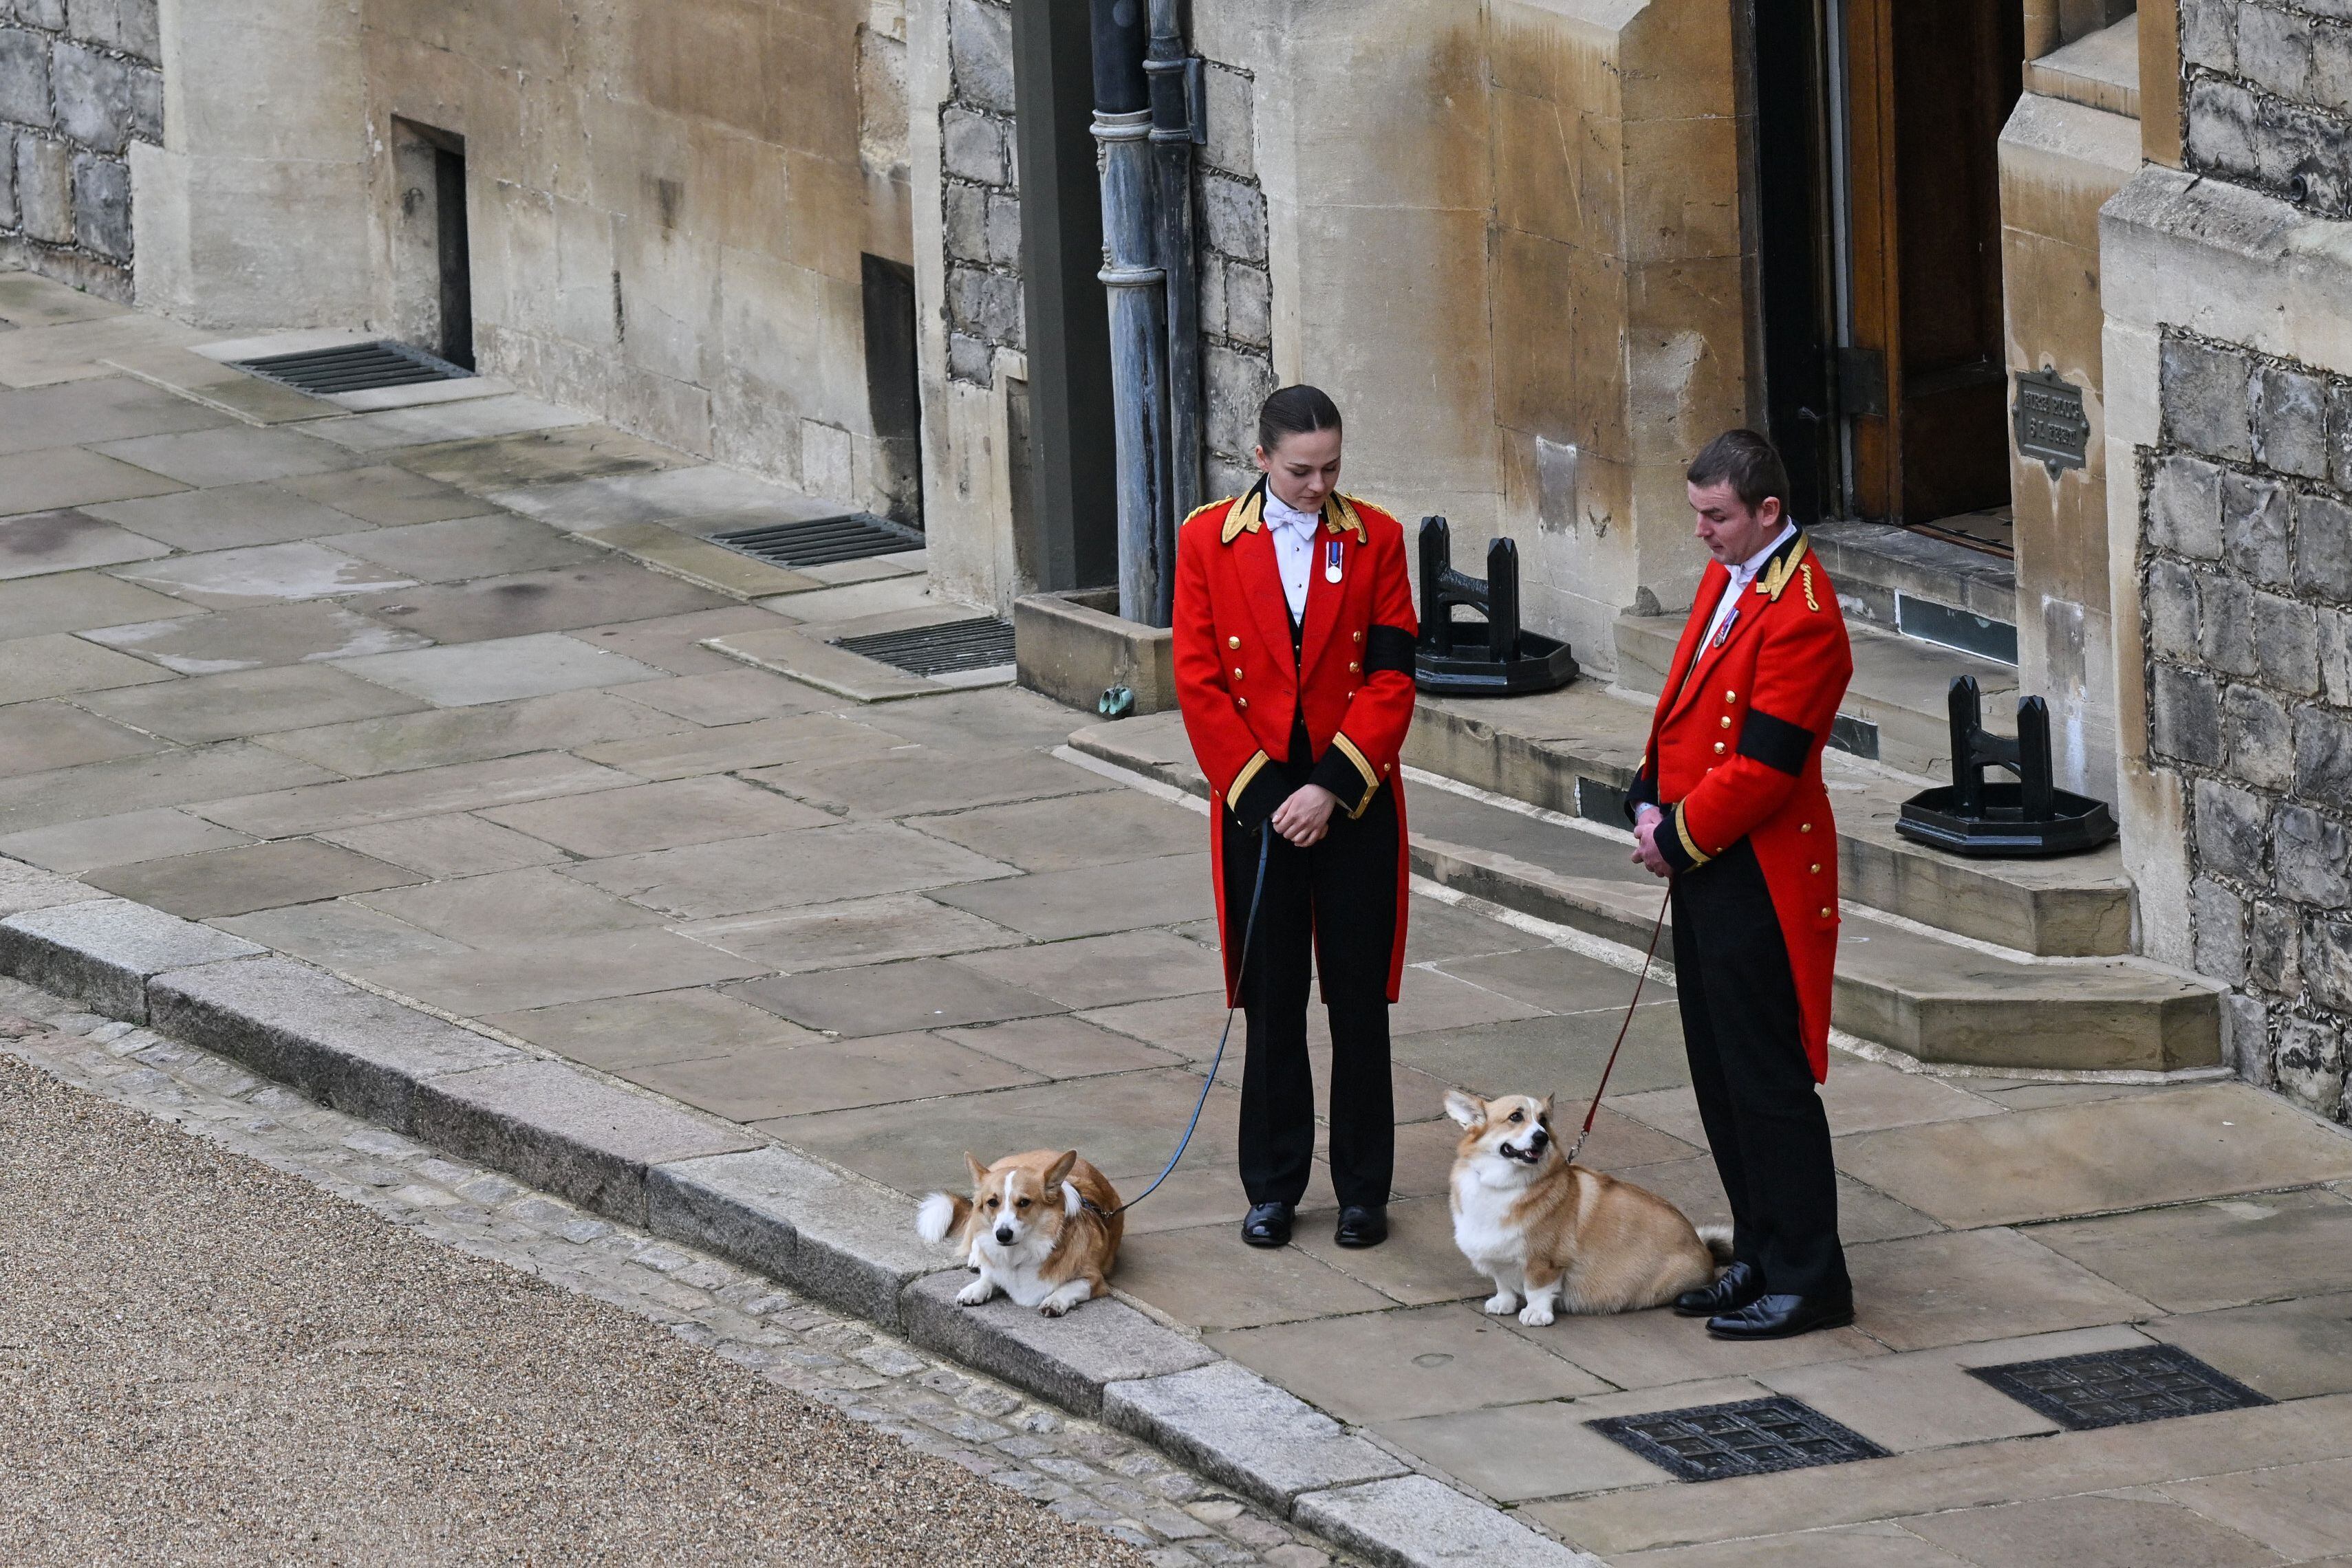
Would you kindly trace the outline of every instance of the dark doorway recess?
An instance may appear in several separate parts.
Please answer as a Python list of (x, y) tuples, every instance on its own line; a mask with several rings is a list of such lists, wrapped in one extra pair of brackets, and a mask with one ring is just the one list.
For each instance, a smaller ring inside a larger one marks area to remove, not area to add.
[(917, 356), (917, 298), (913, 269), (907, 265), (868, 254), (862, 256), (863, 315), (869, 413), (877, 447), (877, 477), (892, 520), (919, 528), (922, 522), (922, 496), (919, 381)]
[(476, 369), (467, 217), (466, 162), (462, 140), (449, 139), (434, 146), (441, 332), (438, 351), (441, 358), (467, 370)]
[(2022, 89), (2023, 18), (2016, 0), (1791, 0), (1756, 5), (1757, 193), (1767, 423), (1790, 460), (1800, 515), (1852, 517), (1916, 527), (2004, 506), (2009, 500), (1998, 138)]

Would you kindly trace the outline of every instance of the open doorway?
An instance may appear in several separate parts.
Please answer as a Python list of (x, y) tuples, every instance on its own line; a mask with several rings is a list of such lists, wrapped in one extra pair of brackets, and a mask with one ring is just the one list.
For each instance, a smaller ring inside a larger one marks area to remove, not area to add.
[(468, 371), (476, 369), (465, 143), (461, 136), (413, 121), (394, 120), (394, 158), (399, 193), (394, 234), (395, 329), (401, 340)]
[(912, 267), (866, 253), (862, 256), (863, 311), (869, 416), (874, 433), (876, 485), (886, 498), (887, 515), (893, 520), (918, 528), (922, 527), (922, 492), (919, 376), (917, 355), (917, 298)]
[(2021, 90), (2024, 29), (2020, 0), (1791, 0), (1756, 6), (1757, 169), (1767, 419), (1810, 516), (1895, 523), (1996, 554), (2007, 554), (2009, 486), (1998, 164), (1998, 137)]

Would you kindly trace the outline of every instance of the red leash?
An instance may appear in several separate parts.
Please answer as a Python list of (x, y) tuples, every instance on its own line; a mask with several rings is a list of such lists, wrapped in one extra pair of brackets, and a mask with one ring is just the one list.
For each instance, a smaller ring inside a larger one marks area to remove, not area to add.
[(1577, 1140), (1568, 1154), (1568, 1162), (1572, 1165), (1592, 1131), (1606, 1087), (1636, 1012), (1643, 988), (1653, 962), (1671, 899), (1670, 886), (1655, 921), (1633, 996)]

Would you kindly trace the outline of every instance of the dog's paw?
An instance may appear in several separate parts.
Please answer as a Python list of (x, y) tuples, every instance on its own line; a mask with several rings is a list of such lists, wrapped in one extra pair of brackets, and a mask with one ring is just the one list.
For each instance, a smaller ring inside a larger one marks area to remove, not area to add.
[(960, 1304), (969, 1306), (980, 1305), (991, 1299), (995, 1291), (994, 1285), (983, 1277), (969, 1284), (957, 1293), (954, 1299)]
[(1050, 1297), (1037, 1308), (1041, 1315), (1049, 1318), (1058, 1318), (1065, 1315), (1069, 1310), (1071, 1303)]
[(1496, 1293), (1484, 1303), (1484, 1312), (1490, 1315), (1508, 1315), (1519, 1308), (1519, 1297), (1514, 1292), (1504, 1291)]
[(1525, 1326), (1545, 1326), (1553, 1322), (1555, 1314), (1551, 1304), (1542, 1301), (1530, 1301), (1518, 1314), (1518, 1321)]

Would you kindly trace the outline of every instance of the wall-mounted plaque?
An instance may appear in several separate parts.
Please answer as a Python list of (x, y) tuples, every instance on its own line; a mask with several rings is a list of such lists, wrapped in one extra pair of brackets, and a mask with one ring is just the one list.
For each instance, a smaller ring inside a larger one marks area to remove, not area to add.
[(2015, 439), (2021, 455), (2042, 462), (2054, 481), (2064, 468), (2084, 469), (2091, 425), (2085, 413), (2082, 390), (2052, 371), (2019, 371), (2013, 413)]

